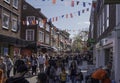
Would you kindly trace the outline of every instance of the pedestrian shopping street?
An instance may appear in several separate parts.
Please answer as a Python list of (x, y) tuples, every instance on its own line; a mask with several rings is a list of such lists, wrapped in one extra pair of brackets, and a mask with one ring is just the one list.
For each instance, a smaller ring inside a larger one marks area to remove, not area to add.
[(120, 71), (119, 73), (120, 65), (120, 7), (120, 0), (0, 0), (0, 83), (120, 83)]

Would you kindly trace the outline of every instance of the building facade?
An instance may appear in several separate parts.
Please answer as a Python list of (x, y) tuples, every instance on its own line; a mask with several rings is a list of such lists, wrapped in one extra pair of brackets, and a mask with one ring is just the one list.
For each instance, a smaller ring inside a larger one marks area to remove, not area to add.
[(0, 0), (0, 51), (1, 55), (5, 55), (8, 54), (12, 56), (13, 55), (21, 54), (20, 53), (20, 47), (23, 47), (24, 45), (24, 41), (20, 39), (20, 31), (21, 27), (20, 25), (21, 19), (20, 21), (21, 15), (21, 0)]
[(22, 27), (21, 34), (21, 38), (24, 39), (29, 42), (29, 44), (27, 48), (26, 49), (30, 48), (29, 50), (33, 51), (32, 52), (39, 53), (43, 50), (40, 49), (45, 48), (46, 48), (46, 52), (48, 50), (50, 50), (50, 44), (51, 30), (50, 32), (51, 28), (50, 24), (51, 23), (47, 22), (47, 19), (45, 15), (41, 13), (41, 9), (37, 8), (35, 8), (25, 1), (23, 1), (22, 12), (22, 19), (21, 17), (22, 23), (21, 22)]
[[(120, 32), (119, 32), (119, 28), (120, 26), (119, 26), (119, 23), (120, 21), (119, 21), (120, 7), (119, 4), (117, 5), (116, 4), (106, 4), (104, 3), (104, 0), (97, 0), (97, 4), (95, 10), (93, 12), (96, 15), (94, 15), (95, 20), (94, 21), (93, 24), (97, 24), (94, 26), (94, 31), (96, 31), (96, 34), (93, 33), (95, 35), (97, 34), (96, 38), (94, 37), (94, 39), (96, 40), (96, 43), (94, 44), (94, 50), (93, 51), (94, 51), (94, 55), (96, 59), (96, 67), (104, 66), (103, 67), (106, 66), (110, 62), (112, 63), (112, 69), (111, 69), (111, 79), (116, 81), (116, 83), (119, 83), (120, 82), (120, 77), (118, 72), (119, 72), (119, 68), (120, 68), (119, 62), (120, 62), (119, 51), (120, 49), (119, 49), (119, 36), (120, 36), (119, 34)], [(96, 30), (95, 29), (96, 28)], [(92, 32), (91, 33), (92, 33)]]

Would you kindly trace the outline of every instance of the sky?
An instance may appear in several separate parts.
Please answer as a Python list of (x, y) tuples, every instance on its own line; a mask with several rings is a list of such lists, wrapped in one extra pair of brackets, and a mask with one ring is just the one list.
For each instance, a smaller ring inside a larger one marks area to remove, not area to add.
[[(71, 0), (66, 0), (60, 1), (62, 0), (56, 0), (56, 3), (54, 4), (53, 5), (52, 0), (25, 0), (29, 3), (34, 7), (37, 8), (41, 8), (41, 12), (49, 19), (47, 20), (51, 19), (51, 21), (54, 17), (54, 20), (57, 16), (57, 21), (53, 20), (55, 21), (52, 21), (53, 25), (60, 29), (61, 30), (65, 30), (69, 32), (70, 34), (70, 36), (71, 38), (78, 34), (78, 32), (82, 31), (90, 29), (89, 28), (89, 24), (90, 24), (89, 22), (91, 7), (93, 5), (87, 4), (92, 2), (92, 0), (73, 0), (75, 4), (74, 3), (74, 7), (71, 6)], [(79, 3), (77, 6), (76, 2), (79, 1)], [(78, 11), (80, 11), (80, 15), (78, 15)], [(66, 14), (68, 14), (68, 18), (66, 18)], [(89, 8), (89, 11), (86, 11), (87, 8)], [(85, 1), (85, 6), (83, 6), (83, 4)], [(86, 12), (82, 13), (82, 11), (83, 10)], [(74, 17), (71, 17), (71, 13), (72, 15)], [(64, 18), (63, 16), (64, 14)]]

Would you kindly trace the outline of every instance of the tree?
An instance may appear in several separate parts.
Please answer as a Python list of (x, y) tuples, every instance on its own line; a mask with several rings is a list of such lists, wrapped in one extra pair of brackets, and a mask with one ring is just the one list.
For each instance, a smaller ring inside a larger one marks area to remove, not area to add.
[(78, 33), (78, 34), (74, 36), (72, 45), (72, 49), (74, 52), (79, 51), (77, 52), (84, 51), (85, 50), (87, 46), (86, 43), (88, 39), (88, 31), (82, 31)]

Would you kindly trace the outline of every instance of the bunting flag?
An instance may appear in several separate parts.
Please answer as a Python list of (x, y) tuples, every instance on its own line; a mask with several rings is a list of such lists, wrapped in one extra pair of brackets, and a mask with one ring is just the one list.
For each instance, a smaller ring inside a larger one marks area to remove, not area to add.
[(74, 7), (74, 0), (71, 0), (71, 6)]
[(22, 24), (25, 25), (26, 25), (26, 21), (22, 21)]
[(72, 13), (71, 12), (70, 15), (72, 19), (73, 17)]
[(55, 4), (56, 2), (56, 0), (52, 0), (52, 3)]
[(82, 13), (86, 12), (84, 11), (86, 10), (82, 10)]
[(83, 7), (87, 6), (86, 5), (85, 1), (84, 3), (83, 1)]
[(77, 1), (76, 4), (79, 5), (79, 1)]
[(65, 15), (62, 15), (62, 19), (64, 16)]
[(27, 24), (27, 26), (30, 24), (28, 20), (26, 24)]
[(68, 18), (68, 14), (66, 14), (66, 18)]
[(78, 16), (80, 16), (80, 11), (78, 11)]
[[(87, 3), (89, 5), (93, 4), (89, 2), (82, 2), (78, 0), (71, 0), (71, 6), (72, 7), (76, 6), (74, 5), (79, 5), (80, 3), (84, 6), (82, 7), (86, 7)], [(55, 4), (56, 4), (57, 0), (52, 0), (52, 3)], [(67, 0), (60, 0), (61, 2), (65, 1)], [(44, 1), (51, 1), (49, 0), (41, 0)], [(66, 1), (68, 2), (69, 3), (68, 1), (70, 1), (70, 0)], [(58, 1), (59, 1), (59, 0), (58, 0)], [(65, 2), (65, 3), (66, 3), (66, 2)]]
[(86, 11), (89, 11), (89, 9), (88, 7)]
[(68, 18), (68, 17), (72, 18), (76, 16), (80, 16), (82, 12), (83, 14), (86, 10), (86, 12), (89, 11), (89, 8), (85, 8), (87, 9), (82, 9), (81, 11), (77, 11), (77, 13), (75, 12), (68, 14), (63, 15), (55, 17), (52, 18), (52, 22), (57, 21), (58, 21), (58, 17), (60, 19), (65, 17)]
[[(86, 7), (87, 3), (89, 5), (93, 4), (89, 2), (82, 2), (73, 0), (71, 0), (71, 7), (74, 7), (76, 5), (74, 4), (79, 5), (81, 3), (82, 4), (83, 3), (83, 7)], [(56, 4), (56, 1), (58, 0), (52, 0), (52, 3), (55, 4)], [(41, 0), (44, 1), (50, 1), (48, 0)], [(66, 0), (61, 0), (62, 2)]]
[(56, 22), (58, 19), (58, 17), (56, 17)]
[(52, 20), (54, 23), (54, 16)]

